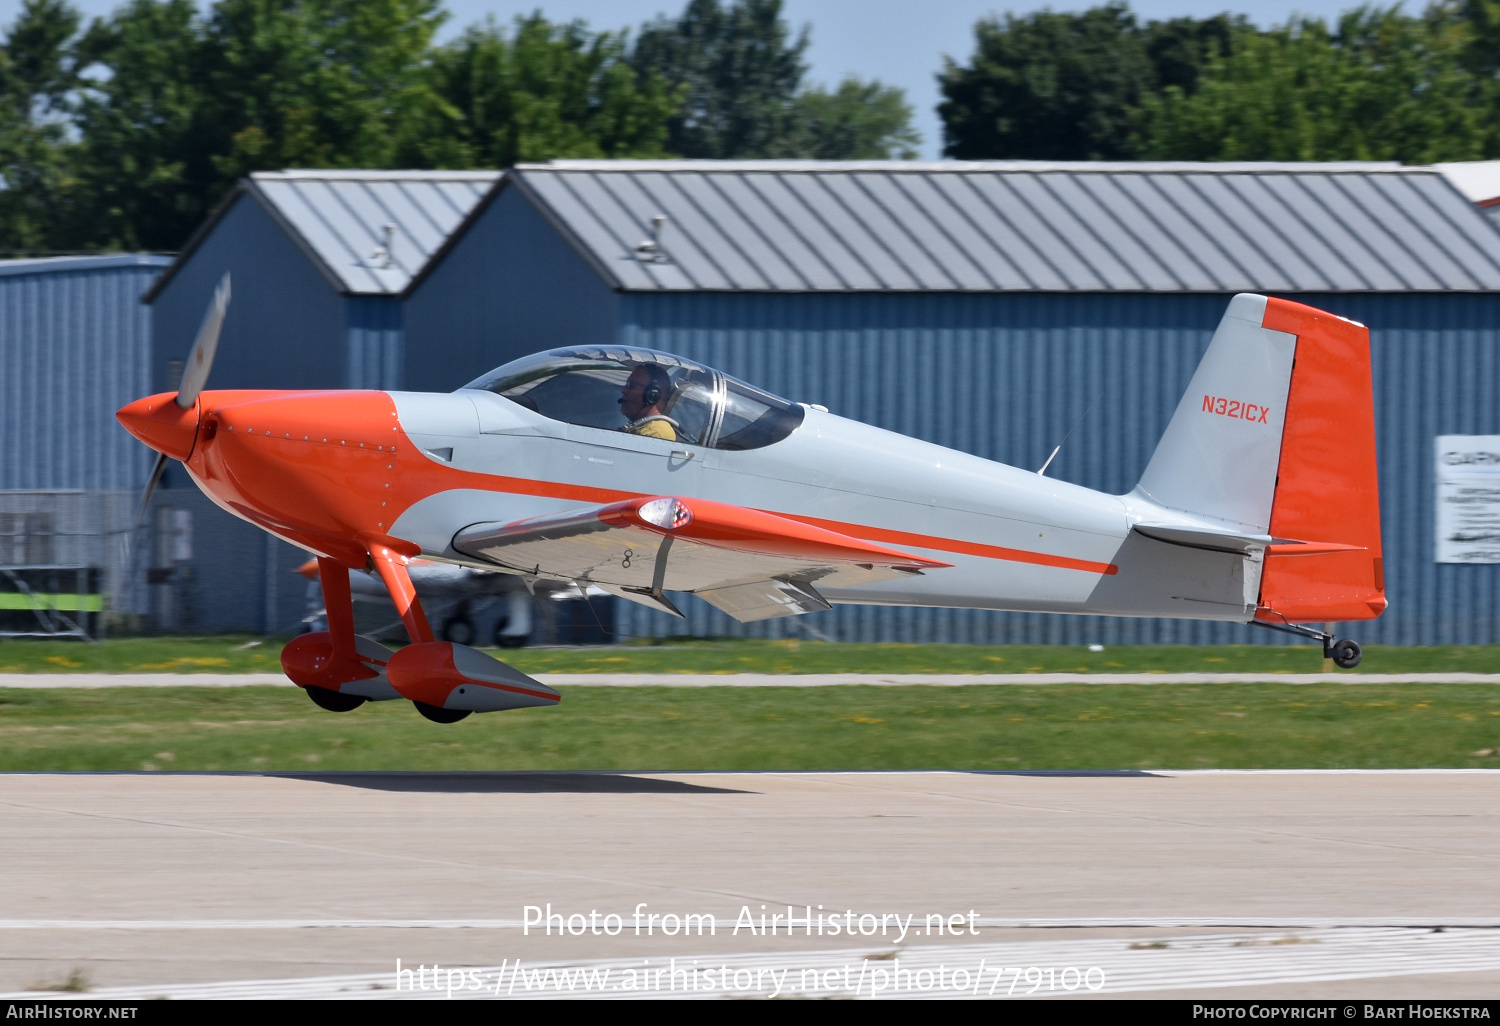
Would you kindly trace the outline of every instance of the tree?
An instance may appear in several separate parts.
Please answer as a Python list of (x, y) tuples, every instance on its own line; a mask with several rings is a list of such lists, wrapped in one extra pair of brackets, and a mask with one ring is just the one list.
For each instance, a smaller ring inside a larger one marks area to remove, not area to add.
[(865, 83), (852, 76), (844, 79), (833, 93), (817, 85), (799, 94), (794, 100), (788, 137), (779, 147), (773, 147), (773, 155), (822, 160), (861, 160), (916, 159), (920, 137), (911, 124), (912, 110), (900, 88), (884, 86), (877, 81)]
[(691, 0), (678, 19), (661, 18), (643, 27), (631, 60), (640, 71), (657, 73), (682, 93), (681, 105), (670, 123), (667, 147), (679, 156), (703, 159), (803, 158), (812, 159), (882, 159), (894, 156), (914, 157), (919, 138), (910, 124), (911, 112), (902, 90), (848, 76), (833, 92), (819, 85), (803, 90), (809, 32), (805, 26), (794, 36), (782, 16), (782, 0), (734, 0), (726, 7), (717, 0)]
[(214, 123), (207, 110), (207, 77), (213, 62), (192, 0), (131, 0), (108, 19), (94, 22), (76, 48), (79, 64), (88, 70), (74, 116), (81, 140), (74, 162), (79, 186), (64, 227), (79, 246), (163, 250), (177, 249), (223, 190), (222, 177), (211, 162), (216, 140), (224, 138), (223, 127)]
[(1154, 82), (1154, 72), (1135, 18), (1123, 3), (1113, 2), (1076, 14), (1043, 12), (982, 20), (975, 26), (976, 50), (967, 67), (946, 58), (939, 79), (944, 99), (938, 110), (944, 124), (945, 154), (961, 159), (1023, 158), (1061, 160), (1128, 159), (1132, 113)]
[(291, 167), (386, 167), (394, 156), (396, 129), (413, 103), (420, 102), (424, 83), (421, 72), (436, 30), (445, 18), (438, 0), (219, 0), (213, 9), (207, 37), (214, 52), (212, 94), (217, 117), (233, 131), (226, 151), (216, 155), (215, 165), (226, 178), (236, 178), (251, 170)]
[(1152, 92), (1158, 93), (1169, 87), (1176, 87), (1189, 96), (1196, 90), (1202, 70), (1212, 59), (1228, 56), (1232, 52), (1234, 41), (1243, 34), (1254, 30), (1244, 16), (1221, 15), (1201, 19), (1183, 17), (1147, 23), (1143, 35), (1144, 48), (1153, 70)]
[(767, 156), (843, 159), (911, 155), (916, 139), (902, 91), (850, 78), (834, 90), (801, 88), (807, 32), (793, 36), (780, 16), (780, 0), (692, 0), (680, 18), (649, 24), (633, 49), (627, 32), (591, 32), (583, 23), (551, 24), (539, 14), (517, 20), (508, 32), (487, 21), (440, 48), (432, 40), (444, 16), (437, 0), (217, 0), (205, 9), (198, 0), (128, 0), (80, 33), (80, 16), (63, 0), (23, 0), (22, 13), (0, 44), (0, 249), (178, 249), (239, 178), (256, 170), (292, 167), (501, 167), (558, 157)]
[[(1461, 45), (1463, 67), (1474, 79), (1475, 102), (1481, 110), (1483, 140), (1480, 148), (1486, 157), (1500, 156), (1500, 0), (1462, 0), (1448, 9), (1463, 26)], [(1445, 8), (1429, 9), (1429, 20)]]
[(68, 199), (70, 142), (67, 134), (68, 97), (76, 82), (76, 66), (67, 46), (78, 31), (81, 15), (62, 0), (24, 0), (20, 14), (0, 45), (0, 178), (0, 250), (11, 253), (62, 248), (68, 243), (59, 228)]
[(590, 33), (581, 22), (553, 26), (538, 14), (517, 20), (512, 37), (491, 23), (473, 27), (431, 59), (429, 108), (421, 120), (408, 126), (402, 149), (406, 162), (426, 166), (469, 167), (507, 167), (519, 162), (564, 158), (664, 157), (668, 121), (679, 105), (679, 97), (657, 73), (638, 73), (628, 62), (628, 36), (624, 33)]
[(678, 19), (660, 19), (643, 27), (633, 55), (634, 65), (644, 73), (655, 72), (684, 93), (681, 109), (670, 121), (668, 145), (673, 152), (689, 158), (724, 159), (762, 156), (771, 152), (790, 134), (792, 106), (806, 68), (803, 57), (809, 42), (805, 26), (793, 40), (781, 15), (781, 0), (735, 0), (727, 9), (717, 0), (691, 0)]
[(422, 64), (441, 18), (437, 0), (221, 0), (203, 17), (192, 0), (131, 0), (108, 18), (96, 21), (78, 44), (79, 63), (91, 69), (75, 117), (82, 141), (78, 173), (82, 195), (75, 225), (95, 245), (156, 249), (175, 249), (238, 178), (253, 170), (288, 167), (387, 167), (394, 158), (399, 125), (420, 98)]
[(1413, 163), (1476, 159), (1485, 154), (1484, 108), (1476, 102), (1475, 80), (1461, 65), (1467, 29), (1443, 8), (1431, 8), (1424, 17), (1408, 17), (1396, 9), (1362, 8), (1345, 13), (1332, 33), (1320, 19), (1294, 19), (1285, 26), (1262, 33), (1245, 32), (1228, 57), (1210, 59), (1192, 96), (1174, 86), (1143, 100), (1134, 150), (1146, 159), (1247, 160), (1396, 160)]

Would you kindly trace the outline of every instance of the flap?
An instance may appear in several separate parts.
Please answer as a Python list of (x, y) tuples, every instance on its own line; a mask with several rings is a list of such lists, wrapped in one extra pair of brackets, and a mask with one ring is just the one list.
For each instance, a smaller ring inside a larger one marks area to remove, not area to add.
[(810, 585), (784, 580), (767, 580), (723, 588), (698, 592), (700, 597), (740, 622), (750, 622), (830, 609), (832, 605)]
[(649, 497), (567, 511), (563, 513), (507, 523), (476, 524), (457, 533), (452, 544), (457, 551), (522, 573), (647, 591), (659, 595), (663, 590), (700, 592), (780, 578), (846, 587), (903, 577), (951, 564), (906, 553), (761, 511), (695, 498)]
[(606, 592), (661, 612), (683, 619), (686, 617), (670, 599), (663, 594), (656, 594), (647, 589), (622, 587), (617, 585), (598, 584), (594, 585)]

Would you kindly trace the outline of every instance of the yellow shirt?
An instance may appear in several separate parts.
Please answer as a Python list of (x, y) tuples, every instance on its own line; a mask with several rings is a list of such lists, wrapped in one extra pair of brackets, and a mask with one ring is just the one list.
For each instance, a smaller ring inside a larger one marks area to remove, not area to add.
[(628, 430), (632, 433), (648, 437), (658, 438), (673, 441), (677, 440), (677, 434), (671, 422), (664, 417), (655, 417), (630, 426)]

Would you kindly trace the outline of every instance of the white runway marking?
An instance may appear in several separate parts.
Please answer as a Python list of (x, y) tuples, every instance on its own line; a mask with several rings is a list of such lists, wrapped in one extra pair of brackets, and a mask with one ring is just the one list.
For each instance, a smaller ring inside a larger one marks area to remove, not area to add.
[[(743, 674), (534, 674), (537, 680), (552, 687), (707, 687), (798, 688), (844, 686), (875, 686), (879, 687), (1089, 684), (1106, 685), (1222, 684), (1245, 683), (1318, 684), (1500, 683), (1500, 674), (1452, 673), (1067, 673), (963, 674)], [(203, 687), (294, 686), (281, 674), (80, 674), (0, 674), (0, 688), (33, 689), (140, 687)]]
[[(1408, 930), (1465, 929), (1500, 930), (1500, 917), (1465, 917), (1443, 916), (1413, 917), (1173, 917), (1006, 918), (978, 916), (977, 927), (996, 929), (1153, 929), (1190, 928), (1293, 930), (1394, 928)], [(522, 929), (522, 919), (204, 919), (182, 920), (101, 920), (36, 918), (32, 919), (0, 919), (0, 930), (121, 930), (144, 931), (214, 930), (379, 929), (482, 929), (487, 930)], [(714, 929), (732, 931), (736, 921), (732, 916), (714, 919)]]
[[(398, 984), (394, 965), (384, 972), (322, 977), (100, 988), (87, 993), (87, 1000), (209, 999), (448, 998), (446, 980), (455, 980), (452, 998), (538, 997), (698, 997), (771, 996), (779, 976), (782, 996), (998, 998), (1183, 991), (1500, 970), (1500, 929), (1462, 929), (1442, 932), (1404, 928), (1361, 928), (1225, 934), (1146, 941), (1096, 938), (987, 944), (918, 946), (901, 950), (878, 944), (840, 951), (798, 951), (692, 957), (532, 961), (480, 967), (443, 967), (443, 984), (433, 988), (430, 968), (421, 980), (429, 989), (417, 989), (415, 972)], [(660, 970), (659, 986), (626, 990), (625, 981), (647, 969)], [(80, 998), (86, 995), (25, 992), (0, 995), (5, 999)]]

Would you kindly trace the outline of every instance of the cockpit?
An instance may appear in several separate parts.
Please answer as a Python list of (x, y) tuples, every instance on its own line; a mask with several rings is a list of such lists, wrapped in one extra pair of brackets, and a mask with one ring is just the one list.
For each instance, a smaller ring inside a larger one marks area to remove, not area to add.
[(547, 351), (510, 362), (464, 387), (491, 391), (541, 415), (562, 422), (726, 450), (746, 450), (764, 447), (786, 438), (804, 421), (805, 409), (703, 365), (665, 352), (622, 346), (587, 346)]

